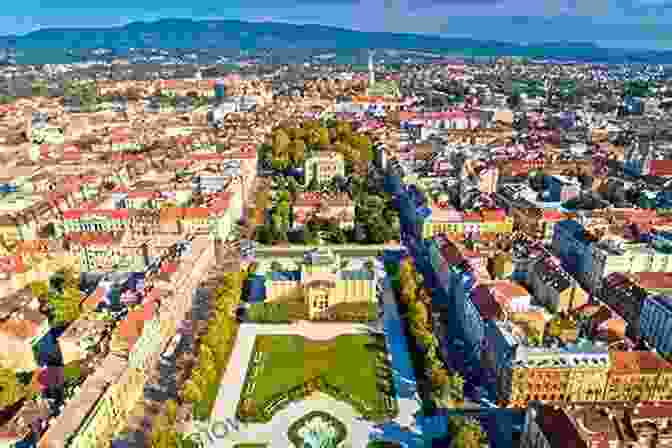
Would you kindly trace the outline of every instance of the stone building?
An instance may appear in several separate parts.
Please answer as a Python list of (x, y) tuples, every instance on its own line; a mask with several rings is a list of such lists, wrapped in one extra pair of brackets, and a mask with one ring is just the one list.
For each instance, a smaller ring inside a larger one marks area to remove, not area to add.
[(579, 353), (569, 352), (562, 352), (555, 350), (528, 348), (524, 350), (518, 350), (518, 358), (499, 372), (498, 379), (498, 399), (515, 406), (525, 406), (532, 400), (570, 402), (568, 401), (598, 400), (602, 397), (611, 360), (608, 353), (603, 351)]
[(292, 298), (302, 297), (308, 305), (310, 318), (314, 318), (327, 311), (330, 307), (342, 303), (375, 303), (375, 283), (372, 272), (366, 271), (343, 271), (339, 270), (340, 262), (340, 257), (336, 256), (328, 249), (315, 249), (306, 253), (300, 271), (294, 271), (286, 273), (274, 273), (266, 280), (267, 301), (275, 301)]
[(672, 408), (669, 404), (624, 402), (616, 403), (605, 402), (583, 403), (560, 406), (535, 402), (527, 409), (525, 426), (521, 439), (520, 448), (579, 448), (600, 447), (643, 448), (660, 448), (672, 446), (672, 428), (670, 424), (672, 416)]
[(612, 351), (610, 355), (611, 359), (611, 366), (607, 380), (607, 385), (603, 400), (628, 401), (646, 401), (663, 399), (668, 400), (672, 399), (672, 365), (666, 361), (654, 352), (642, 351)]
[(315, 192), (307, 192), (302, 194), (294, 201), (292, 209), (294, 216), (293, 224), (295, 228), (299, 228), (303, 226), (311, 216), (322, 219), (331, 220), (335, 220), (341, 228), (350, 228), (354, 225), (355, 211), (355, 207), (354, 203), (347, 195), (343, 194), (334, 195), (330, 196)]

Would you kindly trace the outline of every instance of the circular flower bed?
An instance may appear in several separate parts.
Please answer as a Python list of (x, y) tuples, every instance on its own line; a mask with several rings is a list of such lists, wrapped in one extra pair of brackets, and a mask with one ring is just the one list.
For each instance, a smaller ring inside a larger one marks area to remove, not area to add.
[[(297, 448), (314, 448), (310, 443), (320, 440), (323, 441), (331, 441), (329, 446), (335, 448), (344, 441), (347, 433), (347, 429), (344, 424), (331, 415), (321, 411), (313, 411), (296, 420), (288, 429), (288, 437)], [(315, 445), (316, 448), (321, 445)]]

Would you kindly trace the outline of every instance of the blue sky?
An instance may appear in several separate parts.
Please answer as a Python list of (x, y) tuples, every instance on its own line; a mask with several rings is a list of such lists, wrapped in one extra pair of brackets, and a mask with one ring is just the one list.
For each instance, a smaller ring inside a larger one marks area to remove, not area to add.
[(55, 0), (24, 0), (3, 3), (3, 14), (0, 18), (0, 34), (22, 34), (44, 27), (85, 26), (90, 27), (123, 25), (131, 21), (175, 17), (235, 19), (255, 21), (269, 20), (293, 23), (316, 23), (369, 31), (387, 31), (434, 34), (518, 42), (561, 41), (590, 41), (605, 47), (667, 49), (672, 49), (672, 0), (314, 0), (196, 0), (189, 2), (174, 0), (117, 0), (113, 1)]

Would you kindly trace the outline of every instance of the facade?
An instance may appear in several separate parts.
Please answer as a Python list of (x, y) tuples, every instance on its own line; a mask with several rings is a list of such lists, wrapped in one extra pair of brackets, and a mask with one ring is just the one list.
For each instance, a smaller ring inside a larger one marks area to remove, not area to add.
[(552, 246), (555, 253), (559, 254), (562, 262), (562, 266), (571, 274), (575, 276), (581, 283), (591, 288), (595, 289), (596, 274), (593, 270), (592, 261), (592, 245), (596, 242), (589, 238), (585, 231), (584, 227), (576, 221), (572, 220), (565, 220), (555, 224)]
[(646, 291), (625, 275), (618, 273), (613, 273), (604, 280), (602, 289), (600, 293), (599, 298), (615, 312), (624, 319), (628, 325), (627, 334), (630, 338), (638, 338), (640, 335), (640, 318), (644, 300), (648, 295)]
[(668, 400), (672, 399), (672, 383), (670, 379), (672, 375), (672, 365), (653, 352), (643, 351), (633, 351), (629, 352), (619, 351), (612, 351), (610, 355), (611, 359), (611, 367), (609, 371), (603, 400), (626, 401), (648, 401), (664, 399)]
[(527, 348), (519, 351), (518, 359), (514, 359), (510, 367), (506, 366), (498, 373), (498, 400), (506, 402), (513, 406), (526, 406), (531, 400), (544, 401), (571, 401), (600, 400), (603, 393), (611, 360), (608, 351), (580, 353), (568, 352), (555, 350)]
[(468, 236), (475, 240), (482, 239), (493, 240), (499, 235), (510, 234), (513, 230), (513, 218), (500, 209), (490, 210), (485, 210), (479, 213), (465, 213), (434, 203), (431, 208), (431, 214), (423, 221), (423, 238), (430, 238), (436, 235), (445, 234), (449, 239), (460, 240)]
[(570, 311), (588, 303), (588, 294), (577, 283), (560, 265), (545, 257), (538, 260), (530, 265), (527, 278), (530, 286), (533, 291), (536, 298), (543, 304), (558, 312), (561, 311)]
[(607, 402), (583, 403), (560, 406), (535, 402), (529, 407), (526, 414), (525, 427), (521, 437), (520, 448), (580, 448), (599, 447), (642, 448), (660, 448), (672, 446), (672, 433), (670, 429), (670, 420), (672, 416), (672, 408), (669, 404), (651, 403), (611, 403)]
[(581, 192), (581, 186), (575, 179), (564, 176), (556, 176), (549, 176), (549, 184), (550, 200), (554, 202), (560, 201), (561, 203), (572, 199), (578, 197)]
[(317, 318), (323, 316), (332, 306), (343, 303), (375, 303), (375, 282), (372, 273), (367, 271), (339, 271), (340, 257), (333, 254), (329, 249), (316, 249), (306, 253), (300, 271), (293, 271), (288, 273), (272, 274), (266, 281), (266, 300), (270, 302), (286, 299), (303, 298), (308, 305), (310, 318)]
[(299, 228), (303, 227), (310, 217), (314, 216), (322, 219), (335, 220), (341, 228), (351, 228), (354, 226), (355, 208), (354, 202), (345, 194), (335, 195), (325, 195), (321, 193), (313, 192), (307, 192), (299, 195), (294, 202), (292, 207), (293, 215), (293, 228)]
[(641, 337), (648, 341), (659, 353), (667, 354), (672, 353), (672, 299), (668, 296), (655, 296), (644, 299), (641, 311), (640, 324), (640, 329)]
[(325, 183), (337, 176), (345, 177), (345, 162), (342, 154), (332, 151), (320, 151), (305, 160), (305, 185), (309, 185), (315, 177), (319, 183)]

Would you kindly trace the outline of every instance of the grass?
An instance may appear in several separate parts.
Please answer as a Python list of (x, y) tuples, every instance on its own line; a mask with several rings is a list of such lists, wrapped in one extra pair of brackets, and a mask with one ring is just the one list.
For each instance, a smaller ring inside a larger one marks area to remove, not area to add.
[(328, 341), (310, 341), (300, 336), (290, 335), (273, 335), (271, 336), (257, 336), (255, 352), (263, 353), (263, 367), (256, 377), (256, 386), (251, 398), (260, 408), (273, 397), (289, 390), (321, 375), (331, 384), (341, 390), (361, 399), (373, 408), (377, 407), (380, 397), (376, 379), (375, 356), (381, 349), (375, 348), (376, 340), (368, 335), (342, 335)]

